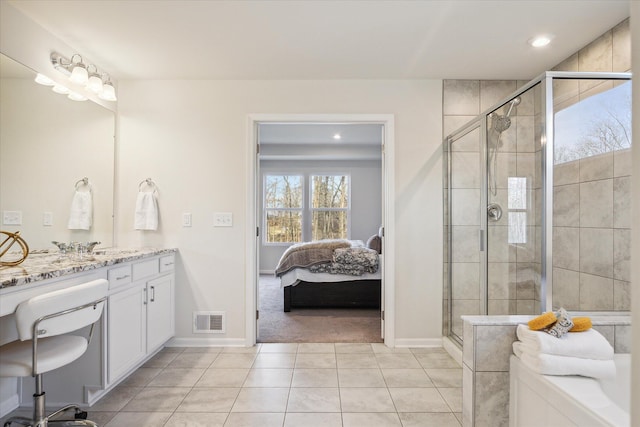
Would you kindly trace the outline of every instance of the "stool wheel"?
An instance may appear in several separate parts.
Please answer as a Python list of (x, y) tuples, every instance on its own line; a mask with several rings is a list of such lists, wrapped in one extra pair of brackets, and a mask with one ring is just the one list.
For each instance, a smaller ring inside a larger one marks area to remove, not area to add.
[(77, 420), (86, 420), (88, 416), (88, 415), (87, 411), (77, 410), (76, 409), (75, 418)]

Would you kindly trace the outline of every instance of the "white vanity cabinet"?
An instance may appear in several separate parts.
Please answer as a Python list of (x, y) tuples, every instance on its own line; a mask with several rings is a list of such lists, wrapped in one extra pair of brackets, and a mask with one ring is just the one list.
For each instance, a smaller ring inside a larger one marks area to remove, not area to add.
[[(157, 350), (174, 335), (174, 254), (146, 260), (124, 266), (119, 266), (113, 274), (109, 274), (110, 290), (107, 306), (108, 380), (110, 384), (116, 382), (133, 369), (143, 360)], [(125, 279), (116, 280), (128, 276), (132, 279), (127, 284)], [(161, 267), (168, 263), (172, 268)], [(130, 274), (126, 271), (128, 267)]]

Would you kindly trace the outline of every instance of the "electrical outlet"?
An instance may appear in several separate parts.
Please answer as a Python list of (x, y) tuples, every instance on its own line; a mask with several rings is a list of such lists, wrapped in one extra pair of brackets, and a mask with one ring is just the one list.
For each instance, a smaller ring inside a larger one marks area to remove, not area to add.
[(232, 213), (230, 212), (214, 212), (214, 227), (232, 227), (233, 223), (232, 218)]
[(22, 225), (22, 212), (20, 211), (4, 211), (3, 214), (3, 225)]
[(51, 212), (44, 212), (43, 215), (43, 226), (52, 226), (53, 224), (53, 213)]
[(182, 215), (182, 226), (185, 227), (191, 227), (192, 225), (192, 214), (187, 212), (184, 212)]

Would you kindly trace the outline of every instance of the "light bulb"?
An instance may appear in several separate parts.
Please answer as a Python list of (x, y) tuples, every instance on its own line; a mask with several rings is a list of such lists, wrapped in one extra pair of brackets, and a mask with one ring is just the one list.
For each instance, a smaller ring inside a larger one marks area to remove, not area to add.
[(89, 99), (84, 96), (75, 92), (69, 92), (68, 97), (70, 99), (74, 101), (87, 101), (85, 100)]
[(103, 85), (102, 78), (97, 74), (91, 74), (88, 79), (87, 86), (86, 84), (87, 89), (88, 89), (95, 93), (100, 93), (103, 89)]
[(54, 84), (56, 85), (51, 89), (55, 92), (61, 94), (67, 94), (69, 93), (69, 89), (66, 87), (58, 84)]
[(88, 73), (85, 65), (81, 63), (75, 63), (72, 70), (69, 80), (76, 84), (85, 85), (88, 81)]
[(115, 89), (110, 81), (106, 81), (108, 82), (104, 83), (102, 92), (99, 93), (99, 98), (104, 100), (111, 101), (117, 101), (117, 98), (115, 93)]
[(56, 84), (53, 80), (42, 74), (38, 73), (35, 79), (35, 82), (42, 85), (49, 86), (53, 86)]
[(547, 45), (551, 42), (551, 37), (547, 36), (538, 36), (533, 38), (529, 40), (529, 42), (532, 47), (534, 47), (538, 48), (543, 47)]

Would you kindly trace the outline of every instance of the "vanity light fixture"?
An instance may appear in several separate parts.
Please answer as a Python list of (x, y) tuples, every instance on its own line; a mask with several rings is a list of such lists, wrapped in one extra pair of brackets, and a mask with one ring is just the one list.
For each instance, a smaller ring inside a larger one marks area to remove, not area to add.
[(49, 86), (55, 86), (56, 83), (45, 75), (38, 73), (34, 81), (42, 85)]
[[(101, 73), (95, 64), (85, 64), (81, 55), (75, 54), (69, 59), (56, 52), (51, 52), (50, 59), (54, 68), (67, 76), (72, 83), (85, 86), (86, 89), (98, 95), (100, 99), (111, 101), (117, 101), (115, 89), (108, 75)], [(65, 88), (66, 92), (58, 90), (64, 86), (56, 85), (52, 80), (50, 84), (44, 83), (47, 76), (43, 76), (45, 79), (36, 78), (36, 82), (47, 85), (54, 85), (54, 92), (68, 94), (70, 99), (82, 101), (87, 99), (87, 97), (77, 93), (69, 94), (70, 90)]]

